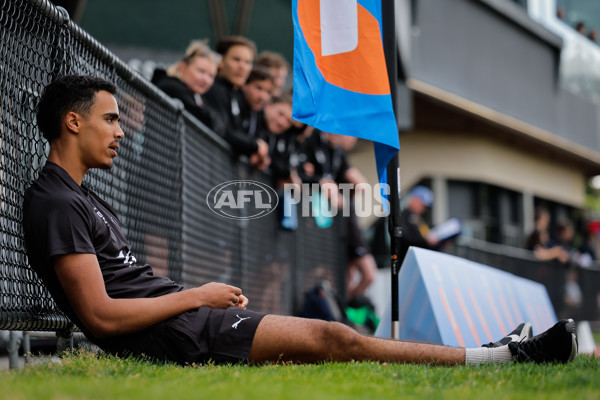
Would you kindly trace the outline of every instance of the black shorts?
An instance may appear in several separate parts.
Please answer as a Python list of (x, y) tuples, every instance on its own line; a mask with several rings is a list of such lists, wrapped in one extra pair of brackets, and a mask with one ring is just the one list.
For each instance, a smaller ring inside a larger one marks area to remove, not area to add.
[(183, 313), (164, 322), (164, 326), (149, 345), (139, 351), (143, 355), (152, 359), (162, 361), (171, 361), (182, 365), (203, 364), (210, 362), (217, 364), (247, 362), (254, 336), (259, 323), (266, 314), (233, 307), (226, 309), (213, 309), (206, 307), (200, 307), (199, 309)]

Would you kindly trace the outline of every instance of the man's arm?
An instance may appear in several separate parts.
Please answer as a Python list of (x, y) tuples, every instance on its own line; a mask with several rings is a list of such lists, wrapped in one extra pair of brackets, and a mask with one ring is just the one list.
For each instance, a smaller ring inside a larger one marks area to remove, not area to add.
[(241, 289), (220, 283), (211, 283), (195, 288), (154, 298), (122, 299), (114, 299), (108, 296), (96, 255), (92, 254), (77, 254), (60, 255), (54, 258), (54, 268), (61, 284), (75, 312), (92, 334), (99, 338), (138, 331), (181, 313), (203, 306), (207, 306), (211, 308), (228, 308), (233, 306), (246, 307), (248, 300), (242, 293)]

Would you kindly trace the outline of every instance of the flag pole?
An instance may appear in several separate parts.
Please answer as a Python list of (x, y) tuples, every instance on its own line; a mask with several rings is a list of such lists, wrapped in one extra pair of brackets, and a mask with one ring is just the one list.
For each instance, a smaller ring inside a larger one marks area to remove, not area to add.
[[(399, 304), (398, 281), (399, 270), (401, 266), (399, 256), (402, 244), (402, 228), (400, 210), (400, 182), (399, 157), (397, 152), (387, 166), (387, 178), (390, 189), (389, 197), (390, 207), (390, 213), (388, 219), (388, 228), (391, 240), (391, 306), (391, 337), (394, 339), (399, 339)], [(382, 25), (383, 43), (394, 114), (396, 114), (397, 106), (397, 82), (398, 78), (397, 61), (397, 51), (395, 17), (395, 0), (382, 0)]]

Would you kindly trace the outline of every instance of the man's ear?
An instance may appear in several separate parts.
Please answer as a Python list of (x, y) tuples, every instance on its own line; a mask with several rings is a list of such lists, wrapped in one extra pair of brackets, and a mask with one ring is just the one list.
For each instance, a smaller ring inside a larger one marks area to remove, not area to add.
[(81, 119), (80, 115), (72, 111), (69, 111), (65, 116), (65, 123), (68, 130), (74, 133), (78, 133), (80, 128), (80, 123)]

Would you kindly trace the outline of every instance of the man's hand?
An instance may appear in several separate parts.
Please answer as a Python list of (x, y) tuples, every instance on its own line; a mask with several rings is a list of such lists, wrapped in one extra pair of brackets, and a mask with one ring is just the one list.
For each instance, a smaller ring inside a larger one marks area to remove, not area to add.
[(179, 314), (203, 306), (223, 309), (235, 306), (246, 308), (248, 300), (239, 288), (221, 283), (211, 283), (195, 288), (151, 298), (111, 298), (107, 294), (101, 271), (95, 254), (73, 253), (54, 258), (54, 268), (67, 297), (75, 312), (82, 322), (96, 338), (106, 337), (138, 331)]
[(238, 304), (236, 306), (245, 310), (249, 302), (248, 298), (243, 295), (240, 295)]
[(224, 309), (235, 306), (243, 308), (248, 304), (248, 299), (242, 295), (242, 289), (229, 285), (221, 283), (212, 282), (194, 289), (193, 289), (196, 293), (200, 305), (218, 309)]

